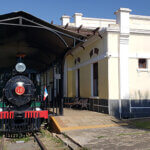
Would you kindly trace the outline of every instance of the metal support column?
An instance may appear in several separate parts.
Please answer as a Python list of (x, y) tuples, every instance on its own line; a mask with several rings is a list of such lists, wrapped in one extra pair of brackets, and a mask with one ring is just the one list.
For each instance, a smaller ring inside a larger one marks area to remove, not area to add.
[(60, 87), (59, 92), (60, 92), (59, 95), (60, 95), (59, 98), (60, 96), (59, 101), (59, 114), (62, 115), (63, 115), (63, 66), (61, 63), (60, 68), (61, 79), (58, 81), (60, 82), (59, 86), (60, 84), (59, 89)]

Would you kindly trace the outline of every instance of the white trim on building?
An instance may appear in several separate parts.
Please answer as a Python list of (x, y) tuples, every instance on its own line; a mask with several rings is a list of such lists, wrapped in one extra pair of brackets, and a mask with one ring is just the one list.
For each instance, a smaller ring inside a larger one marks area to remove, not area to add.
[(94, 96), (93, 91), (93, 62), (91, 65), (91, 97), (93, 97)]

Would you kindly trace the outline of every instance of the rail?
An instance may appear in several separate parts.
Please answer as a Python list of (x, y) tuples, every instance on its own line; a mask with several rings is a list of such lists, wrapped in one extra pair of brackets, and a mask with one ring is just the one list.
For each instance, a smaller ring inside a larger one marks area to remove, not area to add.
[(47, 149), (40, 139), (38, 138), (36, 134), (33, 134), (34, 137), (38, 144), (41, 149), (42, 150), (47, 150)]

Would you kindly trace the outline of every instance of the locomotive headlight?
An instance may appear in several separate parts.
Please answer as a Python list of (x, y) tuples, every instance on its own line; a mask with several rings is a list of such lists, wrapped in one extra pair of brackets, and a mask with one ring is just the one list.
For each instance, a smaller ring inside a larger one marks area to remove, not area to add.
[(23, 72), (26, 70), (26, 67), (24, 63), (17, 63), (15, 67), (17, 71), (22, 73)]

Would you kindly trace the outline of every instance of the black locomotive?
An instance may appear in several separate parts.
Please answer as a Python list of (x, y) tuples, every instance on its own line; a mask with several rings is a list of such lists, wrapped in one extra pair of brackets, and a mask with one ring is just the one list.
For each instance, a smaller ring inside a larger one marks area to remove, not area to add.
[(9, 103), (10, 103), (15, 106), (16, 106), (16, 109), (20, 109), (20, 107), (25, 105), (29, 103), (32, 99), (34, 96), (35, 88), (33, 82), (27, 77), (22, 75), (18, 75), (14, 77), (13, 77), (7, 82), (5, 87), (4, 89), (5, 95)]
[(7, 81), (3, 89), (3, 94), (2, 98), (0, 102), (0, 130), (1, 132), (10, 133), (20, 133), (33, 132), (39, 130), (42, 121), (48, 119), (48, 110), (43, 110), (45, 109), (41, 106), (42, 102), (42, 98), (41, 100), (37, 94), (35, 94), (36, 90), (36, 89), (33, 83), (29, 77), (24, 73), (26, 69), (25, 64), (24, 64), (20, 62), (16, 64), (16, 70), (15, 68), (16, 73)]

